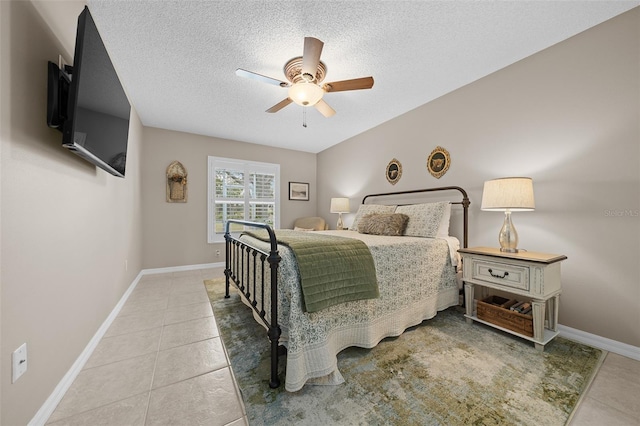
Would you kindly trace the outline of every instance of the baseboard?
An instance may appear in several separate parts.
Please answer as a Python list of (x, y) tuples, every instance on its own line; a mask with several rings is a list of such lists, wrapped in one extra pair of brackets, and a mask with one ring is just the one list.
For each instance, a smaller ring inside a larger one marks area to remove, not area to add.
[(222, 267), (226, 266), (224, 262), (219, 262), (215, 263), (203, 264), (180, 266), (159, 268), (147, 269), (142, 270), (141, 274), (146, 275), (150, 274), (154, 274), (174, 272), (178, 272), (191, 270), (208, 269)]
[(596, 335), (562, 325), (558, 325), (560, 336), (594, 347), (618, 354), (632, 359), (640, 361), (640, 347), (634, 346)]
[(224, 262), (203, 264), (151, 269), (145, 269), (140, 272), (129, 287), (125, 292), (117, 304), (87, 345), (83, 351), (56, 387), (52, 393), (28, 424), (30, 426), (40, 426), (45, 424), (70, 387), (75, 379), (81, 371), (98, 344), (115, 319), (142, 276), (152, 274), (216, 268), (225, 266)]
[(118, 302), (112, 311), (102, 324), (85, 348), (45, 402), (28, 424), (30, 426), (40, 426), (45, 424), (72, 384), (107, 331), (127, 300), (131, 293), (135, 288), (144, 273), (140, 272)]

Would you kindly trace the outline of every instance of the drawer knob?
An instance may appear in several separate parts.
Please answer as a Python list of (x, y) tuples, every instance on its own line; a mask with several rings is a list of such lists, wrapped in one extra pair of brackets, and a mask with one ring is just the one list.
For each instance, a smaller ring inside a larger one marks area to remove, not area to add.
[(494, 274), (491, 268), (489, 268), (488, 271), (492, 277), (499, 278), (503, 279), (504, 278), (509, 275), (508, 271), (506, 271), (502, 274), (504, 275)]

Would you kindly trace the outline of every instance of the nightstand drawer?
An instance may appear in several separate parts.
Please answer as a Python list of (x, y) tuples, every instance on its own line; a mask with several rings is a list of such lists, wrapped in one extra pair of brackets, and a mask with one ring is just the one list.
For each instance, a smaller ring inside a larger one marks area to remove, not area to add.
[(479, 280), (496, 284), (506, 287), (529, 291), (530, 287), (529, 272), (529, 268), (525, 266), (511, 265), (495, 262), (477, 259), (473, 259), (472, 264), (472, 279)]

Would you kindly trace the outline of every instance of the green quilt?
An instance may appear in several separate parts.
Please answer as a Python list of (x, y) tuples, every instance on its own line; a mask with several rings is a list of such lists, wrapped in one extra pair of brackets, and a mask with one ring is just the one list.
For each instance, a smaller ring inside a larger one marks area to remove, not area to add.
[[(330, 306), (349, 301), (375, 298), (379, 296), (377, 281), (373, 259), (369, 250), (365, 243), (356, 239), (318, 234), (314, 232), (304, 232), (288, 230), (275, 230), (276, 238), (279, 244), (283, 244), (289, 247), (295, 255), (300, 275), (304, 309), (308, 312), (315, 312)], [(267, 232), (263, 230), (244, 231), (243, 233), (264, 241), (270, 241)]]

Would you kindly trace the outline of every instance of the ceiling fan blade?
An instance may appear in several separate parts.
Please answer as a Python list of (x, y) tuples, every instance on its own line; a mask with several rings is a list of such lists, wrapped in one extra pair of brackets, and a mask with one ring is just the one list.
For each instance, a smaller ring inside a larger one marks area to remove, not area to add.
[(315, 79), (319, 63), (322, 50), (324, 43), (316, 38), (310, 37), (305, 37), (304, 42), (304, 47), (302, 63), (302, 68), (301, 70), (303, 75), (308, 74), (312, 76), (308, 81)]
[(348, 80), (326, 83), (323, 85), (323, 89), (327, 92), (335, 92), (344, 91), (365, 89), (369, 89), (373, 87), (374, 81), (373, 77), (369, 76), (371, 77), (366, 77)]
[(289, 87), (290, 85), (289, 83), (285, 82), (266, 76), (249, 71), (242, 69), (236, 69), (236, 75), (243, 77), (252, 79), (266, 83), (276, 85), (282, 87)]
[(336, 111), (330, 106), (322, 99), (316, 103), (315, 106), (318, 111), (327, 118), (331, 117), (331, 116), (335, 115)]
[(273, 113), (277, 112), (288, 105), (293, 102), (290, 98), (287, 97), (287, 98), (268, 109), (265, 111), (268, 113)]

